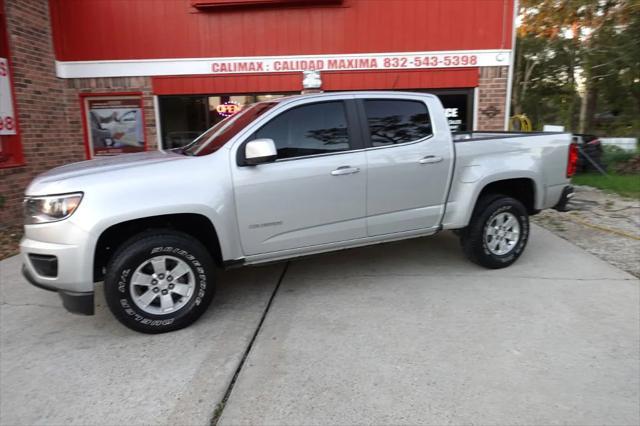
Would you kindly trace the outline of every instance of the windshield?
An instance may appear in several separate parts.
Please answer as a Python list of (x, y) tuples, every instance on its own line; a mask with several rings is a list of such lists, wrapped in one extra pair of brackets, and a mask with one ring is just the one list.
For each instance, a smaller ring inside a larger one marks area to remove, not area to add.
[(199, 156), (210, 154), (218, 150), (234, 136), (257, 118), (278, 104), (275, 102), (260, 102), (251, 105), (240, 112), (223, 120), (212, 127), (199, 136), (189, 144), (183, 148), (182, 152), (186, 155)]

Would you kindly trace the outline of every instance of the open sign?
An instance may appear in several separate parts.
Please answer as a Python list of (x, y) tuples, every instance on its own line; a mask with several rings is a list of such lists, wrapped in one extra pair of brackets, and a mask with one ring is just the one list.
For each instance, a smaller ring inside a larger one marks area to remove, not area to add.
[(216, 110), (219, 115), (226, 117), (233, 115), (237, 113), (242, 109), (241, 105), (237, 103), (232, 101), (228, 101), (217, 106)]

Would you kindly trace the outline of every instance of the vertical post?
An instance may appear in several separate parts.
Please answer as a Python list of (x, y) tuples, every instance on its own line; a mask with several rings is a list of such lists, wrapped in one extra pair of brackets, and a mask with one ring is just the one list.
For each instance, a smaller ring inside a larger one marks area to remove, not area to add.
[(511, 101), (513, 80), (514, 70), (515, 52), (516, 38), (516, 21), (518, 10), (518, 0), (514, 0), (512, 22), (512, 36), (511, 47), (510, 60), (508, 72), (507, 86), (506, 97), (505, 113), (504, 130), (508, 130), (510, 114), (511, 114)]
[(476, 131), (478, 130), (478, 126), (479, 104), (479, 89), (480, 88), (476, 87), (473, 90), (473, 116), (472, 131)]
[(153, 95), (153, 101), (154, 115), (156, 131), (156, 143), (159, 151), (163, 151), (162, 136), (160, 118), (159, 101), (157, 95)]

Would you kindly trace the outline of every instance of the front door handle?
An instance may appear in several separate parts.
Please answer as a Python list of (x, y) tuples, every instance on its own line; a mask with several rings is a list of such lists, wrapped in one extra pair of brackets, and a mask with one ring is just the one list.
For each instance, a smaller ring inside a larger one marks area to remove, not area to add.
[(345, 166), (341, 166), (331, 172), (331, 175), (336, 176), (346, 175), (358, 173), (361, 170), (357, 167)]
[(431, 164), (440, 162), (444, 159), (440, 156), (428, 155), (419, 160), (419, 163), (422, 164)]

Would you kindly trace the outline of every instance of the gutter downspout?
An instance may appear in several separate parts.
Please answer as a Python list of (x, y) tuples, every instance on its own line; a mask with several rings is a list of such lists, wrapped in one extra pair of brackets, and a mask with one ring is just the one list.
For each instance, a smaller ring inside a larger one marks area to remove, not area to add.
[(159, 100), (157, 95), (153, 95), (153, 101), (154, 113), (156, 132), (156, 137), (157, 149), (160, 151), (164, 151), (163, 143), (162, 138), (162, 129), (160, 119)]
[(514, 73), (515, 52), (516, 40), (516, 21), (518, 10), (518, 0), (514, 0), (512, 22), (512, 35), (511, 48), (510, 61), (508, 73), (507, 86), (505, 110), (504, 130), (508, 130), (509, 123), (509, 119), (511, 114), (511, 103), (512, 89)]

